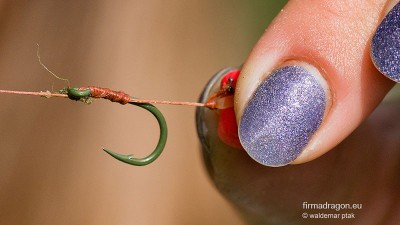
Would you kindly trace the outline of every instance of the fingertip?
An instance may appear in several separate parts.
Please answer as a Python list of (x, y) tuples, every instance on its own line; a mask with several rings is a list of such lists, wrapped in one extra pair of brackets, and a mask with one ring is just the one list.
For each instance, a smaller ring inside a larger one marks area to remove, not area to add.
[[(364, 23), (368, 20), (378, 19), (384, 3), (380, 1), (359, 3), (359, 8), (354, 8), (351, 1), (335, 3), (328, 1), (290, 1), (283, 12), (277, 17), (258, 42), (244, 65), (238, 82), (235, 103), (236, 118), (239, 125), (239, 135), (242, 145), (252, 158), (265, 165), (274, 166), (303, 163), (317, 158), (332, 149), (352, 132), (376, 107), (393, 85), (392, 83), (379, 76), (372, 63), (368, 53), (369, 42), (374, 30), (374, 23)], [(270, 76), (274, 76), (290, 62), (297, 62), (309, 72), (287, 72), (279, 82), (270, 82)], [(317, 90), (324, 90), (326, 95), (323, 99)], [(286, 81), (299, 75), (299, 80)], [(325, 101), (324, 107), (315, 103)], [(305, 79), (311, 77), (315, 78), (317, 82)], [(318, 73), (310, 72), (310, 68), (314, 68)], [(303, 93), (298, 95), (293, 93)]]

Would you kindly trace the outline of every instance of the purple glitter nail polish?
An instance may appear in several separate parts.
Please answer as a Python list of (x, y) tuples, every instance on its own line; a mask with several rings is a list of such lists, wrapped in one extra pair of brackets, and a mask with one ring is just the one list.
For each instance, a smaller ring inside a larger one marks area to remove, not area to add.
[(272, 72), (267, 79), (262, 82), (253, 95), (244, 111), (240, 121), (239, 130), (239, 135), (241, 143), (249, 155), (258, 162), (264, 165), (271, 166), (280, 166), (288, 164), (296, 159), (300, 154), (320, 125), (324, 115), (326, 104), (326, 95), (323, 87), (315, 77), (302, 66), (290, 65), (278, 69)]
[(397, 3), (389, 13), (388, 13), (379, 26), (372, 40), (371, 45), (371, 54), (372, 60), (376, 68), (382, 73), (393, 81), (400, 82), (400, 3)]

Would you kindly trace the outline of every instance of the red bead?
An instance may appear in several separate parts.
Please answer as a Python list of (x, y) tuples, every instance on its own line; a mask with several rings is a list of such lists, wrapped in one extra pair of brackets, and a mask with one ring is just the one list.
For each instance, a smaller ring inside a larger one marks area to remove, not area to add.
[[(235, 114), (233, 104), (232, 107), (227, 108), (219, 110), (220, 114), (218, 126), (218, 135), (221, 141), (230, 146), (239, 149), (243, 149), (240, 143), (238, 135), (238, 128)], [(231, 88), (231, 92), (227, 92), (222, 96), (219, 97), (225, 97), (229, 95), (233, 95), (240, 72), (240, 70), (236, 70), (228, 73), (222, 78), (220, 86), (221, 91), (227, 91), (226, 88)]]

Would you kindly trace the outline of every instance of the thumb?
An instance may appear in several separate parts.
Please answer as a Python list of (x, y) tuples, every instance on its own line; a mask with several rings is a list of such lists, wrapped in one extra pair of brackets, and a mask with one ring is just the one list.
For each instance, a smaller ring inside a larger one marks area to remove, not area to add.
[(285, 7), (259, 40), (243, 67), (237, 84), (235, 98), (235, 110), (241, 144), (250, 156), (260, 163), (269, 166), (280, 166), (292, 163), (303, 163), (317, 158), (330, 150), (345, 138), (369, 115), (385, 96), (394, 83), (380, 74), (375, 68), (370, 57), (370, 40), (380, 20), (380, 15), (384, 8), (385, 1), (364, 1), (360, 0), (334, 1), (292, 0)]

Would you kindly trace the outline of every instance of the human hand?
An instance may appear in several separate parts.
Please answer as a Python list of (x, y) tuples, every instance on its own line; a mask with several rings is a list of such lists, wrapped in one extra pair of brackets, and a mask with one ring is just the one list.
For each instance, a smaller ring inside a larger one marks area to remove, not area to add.
[[(235, 112), (239, 127), (239, 134), (242, 144), (253, 160), (242, 150), (235, 149), (222, 142), (217, 133), (219, 118), (217, 113), (200, 109), (197, 116), (199, 134), (202, 139), (206, 164), (210, 174), (217, 186), (240, 210), (247, 220), (256, 223), (299, 223), (304, 222), (300, 215), (305, 211), (302, 202), (317, 203), (363, 203), (363, 210), (353, 211), (357, 218), (346, 221), (351, 224), (368, 222), (373, 224), (394, 221), (398, 210), (395, 206), (397, 193), (389, 190), (397, 190), (399, 185), (395, 180), (398, 175), (400, 140), (400, 123), (394, 118), (400, 113), (399, 99), (381, 104), (375, 112), (371, 114), (394, 84), (377, 70), (371, 59), (371, 41), (382, 20), (396, 2), (374, 1), (305, 1), (291, 0), (266, 31), (243, 66), (236, 89), (235, 98)], [(276, 168), (265, 167), (256, 162), (269, 166), (282, 166), (290, 163), (299, 165)], [(207, 99), (213, 90), (206, 89), (203, 98)], [(385, 74), (396, 81), (396, 74)], [(218, 86), (217, 78), (209, 86)], [(383, 74), (383, 66), (376, 65)], [(394, 24), (400, 24), (398, 17)], [(376, 49), (372, 55), (379, 53)]]

